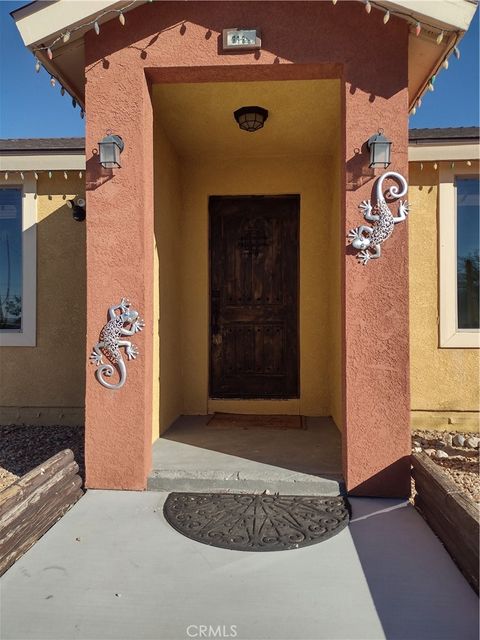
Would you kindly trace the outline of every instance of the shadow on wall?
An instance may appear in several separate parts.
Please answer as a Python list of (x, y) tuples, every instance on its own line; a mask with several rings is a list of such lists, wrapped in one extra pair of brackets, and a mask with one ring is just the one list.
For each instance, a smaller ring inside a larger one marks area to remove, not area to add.
[[(385, 28), (380, 11), (367, 15), (362, 6), (351, 3), (302, 2), (275, 2), (257, 2), (253, 10), (250, 2), (223, 3), (215, 2), (213, 11), (209, 3), (153, 3), (141, 6), (128, 13), (128, 29), (123, 29), (113, 20), (103, 26), (101, 40), (92, 32), (87, 33), (87, 72), (100, 64), (107, 73), (111, 65), (107, 57), (122, 49), (130, 49), (152, 68), (163, 66), (159, 60), (159, 52), (171, 49), (172, 36), (178, 34), (185, 43), (185, 51), (191, 45), (192, 39), (198, 38), (198, 29), (204, 29), (204, 40), (209, 41), (213, 32), (221, 33), (226, 24), (246, 24), (271, 25), (261, 50), (249, 54), (261, 64), (279, 66), (282, 61), (308, 65), (319, 61), (335, 65), (339, 62), (355, 60), (353, 64), (345, 64), (345, 81), (352, 85), (352, 92), (359, 90), (369, 94), (369, 101), (374, 102), (376, 97), (391, 98), (398, 90), (398, 75), (390, 72), (392, 68), (401, 69), (407, 82), (407, 67), (405, 63), (408, 35), (408, 23), (394, 16), (389, 25), (389, 37), (385, 38)], [(239, 64), (245, 64), (245, 52), (238, 52)], [(311, 28), (312, 24), (322, 25), (321, 37), (316, 29)], [(221, 50), (218, 54), (232, 58), (232, 53)], [(378, 48), (380, 42), (382, 46), (381, 54)]]
[[(473, 640), (478, 638), (478, 603), (476, 595), (455, 565), (445, 549), (416, 510), (407, 501), (367, 498), (356, 498), (352, 500), (353, 514), (349, 529), (386, 638), (393, 640), (450, 640), (456, 639)], [(387, 558), (387, 562), (379, 562), (379, 557)]]

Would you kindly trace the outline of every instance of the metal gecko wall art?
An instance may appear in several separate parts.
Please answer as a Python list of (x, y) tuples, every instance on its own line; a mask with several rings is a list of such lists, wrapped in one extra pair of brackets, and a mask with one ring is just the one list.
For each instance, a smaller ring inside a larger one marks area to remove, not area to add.
[(407, 193), (408, 187), (407, 181), (401, 174), (394, 172), (387, 172), (378, 179), (376, 186), (376, 203), (373, 207), (370, 200), (365, 200), (359, 206), (363, 213), (366, 221), (373, 222), (372, 226), (362, 225), (351, 230), (348, 235), (348, 239), (354, 248), (358, 250), (357, 258), (364, 266), (372, 259), (381, 258), (381, 246), (393, 233), (394, 225), (405, 220), (409, 212), (410, 207), (406, 200), (399, 203), (397, 216), (393, 216), (383, 193), (383, 182), (388, 178), (396, 180), (400, 184), (401, 190), (395, 184), (387, 190), (386, 195), (390, 198), (401, 198)]
[[(143, 320), (139, 318), (139, 313), (132, 308), (127, 298), (122, 298), (119, 305), (110, 307), (108, 311), (109, 319), (100, 332), (99, 340), (93, 348), (90, 358), (91, 362), (97, 366), (96, 375), (98, 382), (108, 389), (120, 389), (125, 383), (127, 376), (126, 365), (119, 348), (124, 347), (128, 360), (135, 359), (139, 353), (137, 347), (127, 340), (122, 340), (121, 336), (131, 336), (143, 329), (145, 325)], [(117, 383), (110, 383), (105, 379), (112, 376), (115, 370), (114, 364), (119, 374), (119, 379)], [(104, 355), (111, 363), (104, 363), (103, 359)]]

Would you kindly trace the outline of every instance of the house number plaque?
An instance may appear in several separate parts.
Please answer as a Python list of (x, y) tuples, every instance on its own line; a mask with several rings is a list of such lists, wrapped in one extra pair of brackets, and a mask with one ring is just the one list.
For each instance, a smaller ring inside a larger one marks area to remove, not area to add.
[(259, 29), (248, 29), (232, 28), (223, 30), (223, 50), (252, 50), (261, 48), (261, 39)]

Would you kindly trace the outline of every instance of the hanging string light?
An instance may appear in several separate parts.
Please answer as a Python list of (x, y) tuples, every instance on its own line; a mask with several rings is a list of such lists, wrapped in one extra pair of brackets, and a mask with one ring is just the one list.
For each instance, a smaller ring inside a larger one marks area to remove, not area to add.
[(40, 73), (39, 72), (41, 68), (41, 64), (37, 57), (35, 57), (35, 69), (36, 73)]
[(4, 175), (4, 179), (7, 180), (8, 180), (8, 171), (6, 171)]
[(65, 91), (66, 91), (64, 87), (62, 85), (60, 92), (63, 97), (65, 95)]
[(417, 21), (415, 27), (415, 35), (418, 37), (420, 35), (421, 31), (421, 26), (420, 22)]
[(37, 172), (35, 170), (34, 175), (34, 176), (37, 181), (39, 177)]
[(471, 167), (472, 165), (472, 163), (469, 159), (466, 164), (467, 164), (467, 166)]
[(449, 66), (449, 62), (447, 58), (446, 57), (442, 64), (443, 68), (446, 70), (448, 70)]
[(51, 86), (54, 87), (55, 87), (56, 81), (54, 76), (51, 76), (50, 81)]
[(50, 171), (48, 171), (48, 176), (50, 180), (52, 177), (52, 172)]
[(68, 31), (63, 34), (63, 43), (67, 43), (70, 39), (71, 35), (72, 34)]
[(66, 180), (68, 179), (68, 175), (66, 171), (63, 172), (64, 178)]
[(390, 13), (387, 9), (383, 18), (383, 23), (386, 24), (387, 24), (390, 18)]
[(83, 109), (80, 110), (80, 115), (81, 119), (84, 119), (85, 113)]
[(77, 104), (77, 102), (75, 98), (73, 96), (72, 100), (72, 104), (73, 108), (76, 108)]
[(125, 24), (125, 17), (123, 13), (121, 11), (119, 15), (119, 20), (122, 26), (126, 25)]
[(436, 41), (437, 45), (441, 44), (442, 40), (443, 42), (444, 35), (444, 31), (442, 30), (438, 35), (436, 39)]
[(422, 163), (421, 161), (420, 166), (421, 171), (423, 171), (424, 167), (423, 162)]
[(100, 29), (99, 25), (97, 21), (95, 21), (94, 24), (94, 29), (97, 36), (100, 34)]
[(435, 162), (433, 166), (434, 170), (436, 171), (438, 168), (438, 164)]
[(80, 171), (79, 174), (79, 178), (82, 179), (83, 175), (82, 171)]
[(457, 60), (461, 59), (460, 58), (460, 51), (458, 47), (456, 45), (454, 48), (454, 54)]
[(415, 116), (413, 115), (415, 115), (417, 110), (415, 106), (414, 106), (411, 111), (411, 115)]
[(47, 50), (47, 55), (50, 61), (51, 60), (53, 59), (53, 53), (50, 47), (48, 47)]
[(369, 0), (364, 0), (365, 6), (365, 11), (368, 13), (366, 14), (370, 14), (371, 10), (371, 4)]
[(336, 5), (337, 1), (338, 0), (332, 0), (332, 4), (335, 5)]

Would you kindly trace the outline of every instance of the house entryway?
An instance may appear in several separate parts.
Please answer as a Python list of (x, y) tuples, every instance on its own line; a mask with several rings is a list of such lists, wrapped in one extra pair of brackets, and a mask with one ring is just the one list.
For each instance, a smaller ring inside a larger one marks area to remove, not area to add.
[(341, 460), (341, 434), (331, 419), (323, 417), (303, 417), (304, 429), (241, 428), (208, 427), (211, 416), (202, 416), (181, 416), (153, 445), (152, 469), (148, 479), (148, 489), (159, 491), (254, 493), (270, 492), (291, 495), (335, 496), (343, 493), (343, 484)]

